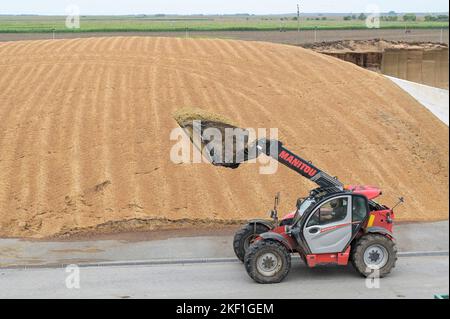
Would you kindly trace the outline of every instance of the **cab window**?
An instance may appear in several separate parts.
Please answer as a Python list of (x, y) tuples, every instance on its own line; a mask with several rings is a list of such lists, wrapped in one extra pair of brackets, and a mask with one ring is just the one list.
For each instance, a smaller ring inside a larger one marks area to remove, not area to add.
[(367, 208), (366, 199), (362, 197), (358, 196), (354, 196), (356, 197), (353, 197), (352, 206), (352, 214), (353, 222), (360, 222), (364, 221), (368, 213), (369, 213)]
[(307, 227), (319, 225), (325, 225), (338, 222), (346, 219), (348, 208), (348, 198), (337, 198), (323, 204), (313, 215), (308, 222)]

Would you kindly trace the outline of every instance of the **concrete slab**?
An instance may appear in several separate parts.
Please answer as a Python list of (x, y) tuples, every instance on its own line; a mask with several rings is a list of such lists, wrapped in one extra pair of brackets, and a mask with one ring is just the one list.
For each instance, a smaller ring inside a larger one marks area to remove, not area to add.
[(390, 275), (380, 280), (378, 287), (368, 286), (366, 281), (350, 266), (328, 266), (309, 268), (298, 260), (293, 260), (290, 273), (282, 283), (273, 285), (261, 285), (254, 282), (247, 274), (242, 264), (237, 263), (139, 266), (100, 267), (79, 268), (80, 282), (79, 289), (66, 287), (66, 281), (71, 274), (66, 272), (63, 268), (12, 270), (0, 270), (0, 299), (15, 298), (168, 298), (218, 298), (223, 299), (244, 298), (297, 298), (301, 299), (318, 298), (380, 299), (385, 298), (421, 298), (432, 299), (435, 294), (449, 294), (449, 257), (412, 257), (399, 259), (396, 266)]
[[(233, 236), (235, 229), (230, 228), (227, 233), (217, 236), (212, 235), (195, 237), (177, 237), (155, 240), (131, 241), (120, 239), (101, 240), (93, 239), (85, 241), (44, 242), (40, 241), (29, 241), (14, 239), (6, 239), (0, 240), (0, 267), (15, 266), (48, 265), (71, 264), (124, 261), (149, 260), (200, 259), (229, 258), (235, 258), (232, 246)], [(429, 251), (449, 251), (449, 222), (445, 222), (400, 224), (395, 226), (395, 234), (400, 252)]]
[(448, 126), (449, 124), (449, 91), (429, 86), (408, 81), (388, 76), (386, 76), (413, 97), (420, 103), (428, 109), (437, 117)]

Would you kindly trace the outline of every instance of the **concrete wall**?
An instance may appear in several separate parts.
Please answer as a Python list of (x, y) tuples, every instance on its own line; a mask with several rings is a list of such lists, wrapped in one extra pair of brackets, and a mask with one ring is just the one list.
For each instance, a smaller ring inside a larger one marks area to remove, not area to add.
[(448, 67), (449, 57), (449, 53), (448, 48), (440, 48), (431, 50), (409, 49), (402, 50), (396, 49), (386, 49), (383, 55), (381, 66), (381, 72), (386, 75), (392, 76), (398, 78), (435, 87), (447, 89), (449, 88), (449, 71)]

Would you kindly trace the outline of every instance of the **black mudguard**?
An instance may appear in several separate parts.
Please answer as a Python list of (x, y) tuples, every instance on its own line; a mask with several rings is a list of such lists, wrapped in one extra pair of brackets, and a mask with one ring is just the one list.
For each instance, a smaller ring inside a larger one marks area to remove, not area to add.
[(259, 219), (253, 219), (255, 220), (251, 220), (247, 223), (251, 225), (258, 224), (265, 226), (270, 230), (274, 228), (274, 226), (273, 222), (267, 220)]
[(394, 239), (394, 237), (392, 233), (385, 229), (386, 228), (380, 227), (375, 226), (373, 227), (368, 228), (364, 231), (366, 231), (366, 233), (378, 233), (383, 235), (387, 235), (393, 239)]
[(282, 244), (291, 252), (293, 251), (293, 248), (287, 240), (281, 235), (277, 233), (273, 232), (267, 232), (259, 235), (264, 240), (272, 240), (278, 242)]

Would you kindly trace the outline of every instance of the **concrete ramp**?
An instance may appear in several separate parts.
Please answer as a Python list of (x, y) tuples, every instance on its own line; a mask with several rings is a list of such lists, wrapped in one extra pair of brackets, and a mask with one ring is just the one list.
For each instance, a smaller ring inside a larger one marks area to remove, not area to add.
[(449, 124), (449, 90), (441, 89), (413, 82), (396, 78), (395, 77), (387, 76), (390, 79), (395, 83), (401, 88), (407, 92), (413, 97), (420, 103), (428, 109), (437, 117), (448, 126)]

